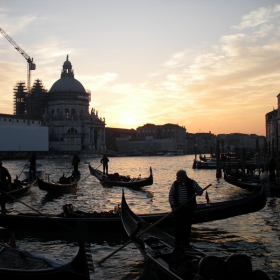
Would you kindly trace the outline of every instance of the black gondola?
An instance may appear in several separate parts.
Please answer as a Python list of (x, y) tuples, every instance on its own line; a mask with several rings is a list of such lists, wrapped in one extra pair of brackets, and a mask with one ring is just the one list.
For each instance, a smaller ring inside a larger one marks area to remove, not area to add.
[(110, 187), (117, 186), (133, 188), (139, 188), (145, 186), (152, 185), (153, 183), (153, 178), (152, 169), (150, 166), (150, 175), (147, 177), (142, 178), (140, 177), (136, 178), (132, 178), (128, 176), (120, 175), (118, 174), (120, 173), (108, 174), (103, 174), (103, 172), (97, 169), (94, 169), (89, 163), (89, 168), (90, 174), (97, 178), (104, 187)]
[(59, 194), (69, 193), (74, 191), (77, 189), (80, 178), (80, 176), (77, 178), (76, 178), (72, 175), (68, 177), (65, 177), (63, 173), (63, 176), (56, 182), (47, 180), (37, 177), (37, 181), (39, 189), (52, 193)]
[[(106, 212), (96, 213), (98, 212), (88, 213), (77, 210), (72, 213), (46, 214), (42, 215), (35, 213), (20, 213), (16, 214), (10, 213), (3, 215), (0, 214), (0, 226), (10, 229), (17, 229), (21, 230), (26, 228), (29, 230), (39, 231), (37, 230), (48, 231), (69, 231), (69, 228), (75, 228), (78, 222), (81, 220), (86, 221), (89, 232), (105, 232), (114, 229), (114, 231), (123, 231), (121, 220), (119, 213), (114, 213), (113, 210)], [(264, 187), (259, 189), (259, 190), (245, 197), (232, 200), (207, 204), (208, 203), (198, 203), (194, 213), (193, 220), (194, 224), (224, 219), (261, 210), (266, 205), (266, 195)], [(168, 213), (157, 213), (153, 214), (144, 214), (138, 215), (149, 223), (154, 223), (167, 214)], [(172, 216), (170, 216), (161, 223), (159, 224), (160, 228), (171, 228), (174, 226)]]
[(14, 249), (4, 246), (0, 246), (0, 277), (3, 279), (11, 279), (48, 280), (52, 278), (55, 279), (67, 279), (71, 280), (86, 279), (90, 279), (88, 266), (85, 249), (83, 242), (79, 242), (79, 250), (77, 254), (72, 261), (65, 263), (59, 261), (53, 260), (48, 259), (42, 256), (36, 255), (26, 250)]
[(276, 197), (280, 197), (280, 184), (275, 182), (268, 182), (268, 176), (267, 172), (262, 173), (259, 177), (259, 179), (256, 179), (256, 177), (251, 176), (243, 176), (239, 175), (242, 173), (235, 174), (226, 170), (224, 170), (224, 180), (228, 183), (246, 190), (251, 191), (255, 190), (256, 188), (262, 184), (265, 186), (267, 193), (268, 196)]
[(10, 190), (6, 192), (7, 194), (7, 200), (8, 202), (13, 201), (13, 198), (20, 198), (25, 195), (29, 193), (32, 187), (36, 181), (30, 182), (29, 182), (26, 180), (19, 181), (17, 178), (11, 185), (11, 186)]
[(154, 272), (162, 279), (175, 279), (179, 280), (186, 279), (203, 279), (208, 280), (212, 279), (216, 280), (223, 279), (252, 279), (267, 280), (270, 278), (262, 271), (252, 269), (252, 264), (249, 257), (243, 254), (233, 254), (227, 258), (215, 256), (206, 255), (193, 247), (189, 248), (173, 247), (174, 243), (174, 238), (147, 222), (138, 216), (134, 214), (127, 204), (123, 193), (121, 208), (121, 216), (123, 225), (126, 232), (131, 239), (151, 266)]

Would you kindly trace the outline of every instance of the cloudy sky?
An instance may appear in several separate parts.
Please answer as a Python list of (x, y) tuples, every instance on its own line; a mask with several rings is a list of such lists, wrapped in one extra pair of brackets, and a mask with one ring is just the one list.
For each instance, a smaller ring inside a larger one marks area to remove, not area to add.
[[(147, 123), (161, 124), (172, 123), (184, 126), (191, 133), (210, 131), (215, 134), (240, 132), (265, 135), (265, 114), (277, 108), (277, 96), (280, 91), (280, 2), (275, 0), (196, 0), (56, 0), (42, 1), (34, 0), (0, 0), (0, 26), (35, 62), (36, 70), (32, 71), (31, 84), (38, 78), (42, 81), (46, 89), (50, 89), (53, 83), (60, 78), (62, 66), (68, 53), (76, 77), (91, 93), (91, 107), (97, 110), (100, 117), (105, 118), (107, 127), (136, 128)], [(4, 36), (0, 33), (0, 113), (13, 113), (13, 89), (17, 82), (27, 80), (27, 64), (23, 56), (17, 52)]]

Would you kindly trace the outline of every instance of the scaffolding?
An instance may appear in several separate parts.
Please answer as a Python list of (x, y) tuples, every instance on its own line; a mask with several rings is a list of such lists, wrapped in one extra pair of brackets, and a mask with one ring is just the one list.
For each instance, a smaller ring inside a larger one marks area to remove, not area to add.
[(27, 89), (25, 85), (25, 82), (21, 81), (19, 81), (14, 88), (14, 115), (21, 116), (26, 115), (26, 101), (25, 96), (26, 98)]
[(47, 91), (44, 86), (41, 80), (37, 79), (36, 79), (31, 89), (30, 93), (27, 93), (25, 98), (26, 100), (26, 108), (27, 114), (30, 119), (42, 119), (45, 109), (47, 105)]

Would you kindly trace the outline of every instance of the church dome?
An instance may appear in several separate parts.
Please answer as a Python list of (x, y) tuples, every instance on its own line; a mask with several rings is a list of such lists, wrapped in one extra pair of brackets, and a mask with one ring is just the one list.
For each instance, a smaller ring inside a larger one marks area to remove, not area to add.
[(85, 92), (85, 90), (82, 84), (77, 80), (71, 77), (63, 77), (55, 82), (50, 89), (49, 92), (63, 92), (67, 91), (78, 92)]
[(49, 91), (49, 93), (56, 92), (69, 92), (67, 91), (84, 93), (86, 92), (83, 86), (79, 81), (74, 78), (74, 72), (73, 72), (71, 63), (68, 59), (68, 55), (67, 54), (66, 60), (63, 65), (63, 68), (61, 72), (61, 78), (55, 82), (52, 86)]

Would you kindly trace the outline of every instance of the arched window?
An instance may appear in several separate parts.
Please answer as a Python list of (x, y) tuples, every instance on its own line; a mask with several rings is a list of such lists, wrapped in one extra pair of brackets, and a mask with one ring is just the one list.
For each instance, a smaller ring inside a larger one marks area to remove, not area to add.
[(65, 116), (67, 120), (69, 117), (69, 109), (67, 107), (65, 110)]
[(71, 127), (73, 128), (68, 129), (67, 134), (78, 134), (78, 132), (75, 128)]
[(71, 110), (71, 117), (74, 116), (72, 117), (76, 117), (76, 111), (73, 107)]

